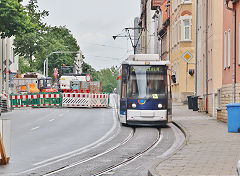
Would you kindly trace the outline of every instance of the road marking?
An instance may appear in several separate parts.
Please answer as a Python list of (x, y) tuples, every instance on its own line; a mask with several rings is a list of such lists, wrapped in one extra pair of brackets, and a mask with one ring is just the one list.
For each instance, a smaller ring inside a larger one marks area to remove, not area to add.
[(111, 171), (108, 172), (104, 174), (107, 175), (112, 175), (116, 173), (112, 171)]
[[(112, 117), (114, 122), (112, 127), (103, 137), (96, 141), (91, 144), (90, 144), (86, 146), (62, 155), (57, 156), (52, 158), (50, 158), (46, 160), (33, 164), (34, 168), (18, 173), (16, 174), (23, 174), (27, 173), (36, 169), (42, 168), (42, 167), (50, 165), (58, 162), (78, 155), (92, 149), (105, 143), (111, 140), (115, 137), (117, 136), (120, 131), (120, 126), (117, 120), (117, 118), (114, 110), (112, 111), (113, 115)], [(112, 136), (106, 140), (105, 139), (118, 127), (118, 129), (116, 133)]]
[[(74, 156), (78, 155), (80, 154), (76, 152), (79, 152), (83, 150), (89, 149), (91, 147), (96, 146), (94, 145), (98, 146), (102, 143), (99, 143), (106, 138), (106, 137), (112, 133), (117, 126), (117, 121), (115, 117), (113, 117), (114, 121), (114, 125), (112, 127), (103, 137), (98, 140), (94, 142), (93, 143), (81, 148), (65, 154), (54, 157), (37, 163), (36, 163), (32, 165), (36, 166), (46, 163), (44, 166), (47, 165), (63, 160)], [(46, 162), (50, 162), (48, 163)], [(68, 156), (69, 155), (71, 156)], [(52, 160), (52, 163), (51, 162)]]
[(61, 113), (63, 114), (59, 114), (60, 118), (61, 117), (65, 114)]
[(36, 130), (41, 127), (39, 126), (35, 127), (30, 130), (32, 131)]
[(56, 119), (50, 119), (49, 122), (51, 122), (55, 120)]

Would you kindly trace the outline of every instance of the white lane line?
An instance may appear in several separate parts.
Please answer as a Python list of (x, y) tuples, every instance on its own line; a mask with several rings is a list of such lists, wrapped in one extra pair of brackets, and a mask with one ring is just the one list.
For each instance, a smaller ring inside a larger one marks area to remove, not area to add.
[(59, 114), (59, 117), (61, 117), (65, 114), (61, 113), (63, 114)]
[(49, 122), (51, 122), (55, 120), (56, 119), (50, 119)]
[[(113, 120), (114, 120), (112, 128), (101, 138), (93, 143), (86, 146), (62, 155), (57, 156), (40, 162), (33, 164), (33, 166), (37, 166), (28, 170), (26, 170), (17, 174), (21, 175), (19, 174), (24, 174), (28, 172), (32, 171), (36, 169), (42, 168), (42, 167), (50, 165), (66, 159), (73, 157), (85, 152), (103, 144), (106, 143), (111, 140), (115, 137), (117, 136), (120, 131), (120, 127), (115, 114), (115, 112), (114, 110), (112, 111), (113, 115)], [(116, 133), (111, 137), (106, 140), (105, 140), (107, 136), (109, 136), (118, 126), (118, 129)]]
[[(71, 157), (75, 156), (79, 154), (78, 152), (88, 149), (91, 147), (101, 144), (102, 144), (101, 141), (103, 141), (106, 137), (112, 133), (117, 126), (117, 121), (115, 117), (113, 117), (114, 121), (114, 123), (112, 127), (103, 137), (98, 140), (94, 142), (93, 143), (81, 148), (65, 154), (54, 157), (37, 163), (33, 164), (35, 166), (41, 165), (45, 163), (50, 162), (47, 164), (51, 164), (51, 160), (53, 164), (54, 162), (55, 164), (55, 162), (63, 160), (68, 158)], [(60, 159), (61, 158), (63, 159)]]
[(40, 126), (39, 126), (32, 128), (31, 131), (34, 131), (40, 128)]

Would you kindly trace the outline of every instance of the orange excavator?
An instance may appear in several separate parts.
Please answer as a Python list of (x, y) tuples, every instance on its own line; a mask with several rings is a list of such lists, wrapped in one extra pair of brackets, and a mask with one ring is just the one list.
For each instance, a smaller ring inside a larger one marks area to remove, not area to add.
[(48, 92), (46, 93), (53, 92), (57, 92), (57, 90), (51, 86), (52, 84), (52, 78), (50, 77), (46, 77), (48, 78), (40, 78), (38, 81), (38, 88), (40, 91), (41, 92)]

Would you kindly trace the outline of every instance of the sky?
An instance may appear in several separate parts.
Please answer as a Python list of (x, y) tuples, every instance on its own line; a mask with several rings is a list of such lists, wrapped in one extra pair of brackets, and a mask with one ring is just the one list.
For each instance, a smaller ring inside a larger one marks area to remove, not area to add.
[[(122, 60), (126, 59), (127, 56), (133, 53), (133, 50), (129, 39), (124, 37), (119, 37), (115, 40), (111, 37), (119, 34), (124, 35), (126, 34), (123, 29), (127, 27), (133, 27), (134, 23), (134, 18), (140, 16), (140, 0), (38, 0), (38, 5), (40, 9), (49, 11), (50, 15), (45, 20), (50, 26), (66, 26), (72, 33), (77, 40), (81, 50), (85, 56), (85, 61), (97, 70), (114, 66), (119, 66)], [(28, 0), (24, 0), (23, 5), (27, 4)]]

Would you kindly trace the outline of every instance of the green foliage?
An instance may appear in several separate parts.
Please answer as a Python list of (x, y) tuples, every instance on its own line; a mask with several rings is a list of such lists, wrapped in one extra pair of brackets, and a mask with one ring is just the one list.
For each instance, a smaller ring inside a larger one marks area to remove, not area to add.
[(82, 67), (84, 67), (82, 69), (83, 73), (89, 73), (91, 76), (91, 80), (94, 81), (100, 81), (100, 72), (96, 71), (95, 69), (90, 66), (92, 65), (90, 65), (85, 62), (84, 62)]
[(34, 32), (24, 33), (17, 35), (14, 41), (15, 49), (15, 53), (19, 55), (19, 56), (23, 56), (26, 60), (27, 59), (30, 65), (30, 67), (33, 67), (33, 57), (37, 52), (38, 48), (39, 50), (39, 45), (38, 43), (46, 27), (46, 24), (42, 22), (42, 19), (47, 16), (48, 16), (48, 12), (44, 10), (45, 11), (42, 11), (38, 10), (38, 6), (32, 1), (34, 0), (30, 0), (27, 6), (26, 7), (26, 11), (28, 15), (30, 18), (31, 23), (34, 24), (35, 28)]
[(102, 83), (102, 88), (103, 92), (105, 92), (112, 93), (115, 87), (116, 89), (117, 85), (117, 81), (116, 78), (117, 74), (117, 70), (113, 67), (111, 68), (109, 70), (109, 68), (101, 70), (100, 73), (100, 80)]
[(37, 70), (33, 67), (31, 67), (28, 61), (29, 60), (27, 60), (23, 57), (19, 57), (19, 65), (20, 73), (23, 74), (21, 73), (32, 72), (36, 72)]
[(30, 18), (24, 10), (24, 7), (16, 0), (0, 0), (0, 19), (1, 19), (0, 23), (0, 27), (1, 37), (10, 37), (17, 34), (25, 33), (31, 31), (35, 28), (35, 25), (31, 23), (31, 19)]
[(56, 27), (48, 27), (47, 32), (43, 34), (41, 38), (38, 43), (38, 49), (35, 56), (36, 58), (37, 65), (37, 69), (42, 71), (43, 69), (43, 65), (44, 61), (48, 56), (49, 64), (49, 75), (52, 76), (54, 67), (55, 68), (59, 68), (57, 69), (60, 70), (62, 64), (68, 65), (69, 66), (73, 66), (74, 61), (76, 54), (61, 54), (63, 53), (56, 54), (52, 54), (52, 52), (61, 51), (68, 52), (66, 51), (73, 52), (78, 52), (80, 49), (75, 38), (72, 35), (70, 30), (63, 26), (58, 27), (54, 26)]
[(115, 87), (116, 88), (117, 86), (117, 81), (116, 79), (117, 75), (117, 71), (114, 67), (103, 69), (99, 71), (97, 71), (88, 64), (84, 62), (83, 67), (83, 73), (89, 73), (91, 75), (92, 81), (101, 81), (102, 83), (102, 91), (105, 92), (112, 93)]
[(61, 51), (72, 51), (76, 52), (80, 49), (78, 45), (76, 40), (71, 33), (71, 31), (64, 26), (56, 27), (47, 26), (47, 24), (43, 23), (42, 20), (49, 15), (49, 12), (44, 10), (42, 11), (38, 10), (37, 4), (32, 0), (30, 0), (26, 8), (26, 12), (29, 17), (31, 24), (35, 25), (34, 32), (22, 33), (16, 36), (14, 43), (15, 49), (15, 53), (24, 58), (24, 63), (29, 63), (20, 67), (20, 71), (23, 73), (29, 70), (25, 67), (30, 67), (30, 70), (38, 70), (43, 71), (43, 66), (44, 60), (48, 57), (49, 63), (49, 75), (52, 76), (54, 67), (60, 69), (62, 64), (73, 66), (74, 60), (76, 54), (52, 54), (52, 52)]

